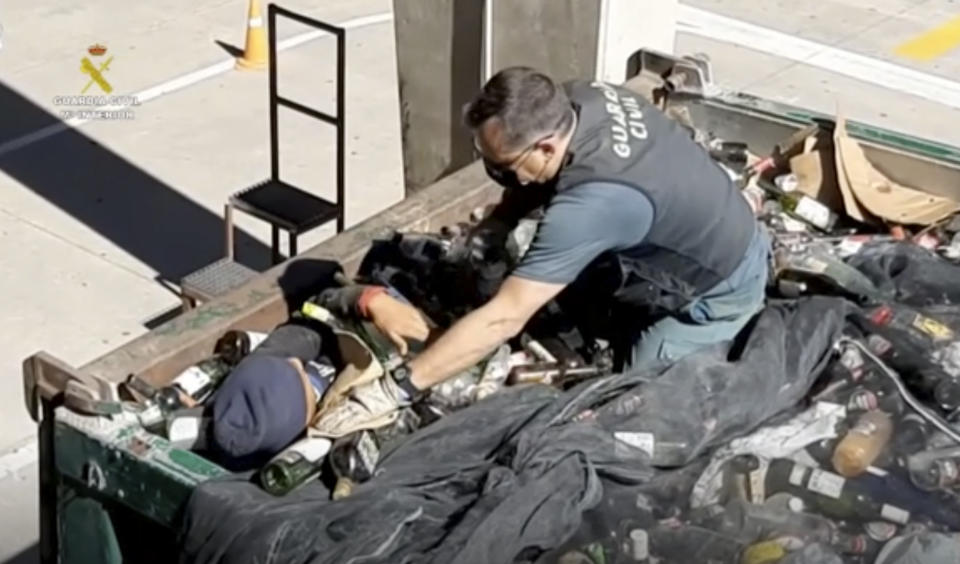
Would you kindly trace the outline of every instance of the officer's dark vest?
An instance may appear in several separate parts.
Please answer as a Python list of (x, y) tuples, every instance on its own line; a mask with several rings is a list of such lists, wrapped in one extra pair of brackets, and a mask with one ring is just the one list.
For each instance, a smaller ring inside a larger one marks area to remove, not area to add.
[(686, 131), (639, 95), (623, 88), (605, 84), (578, 81), (566, 84), (567, 92), (578, 112), (577, 126), (568, 153), (568, 160), (557, 180), (556, 191), (566, 190), (586, 182), (609, 181), (627, 185), (643, 193), (654, 206), (653, 225), (642, 243), (630, 249), (601, 257), (616, 268), (619, 279), (614, 297), (617, 302), (645, 307), (654, 306), (673, 312), (731, 275), (742, 260), (756, 228), (755, 219), (745, 200), (725, 173)]

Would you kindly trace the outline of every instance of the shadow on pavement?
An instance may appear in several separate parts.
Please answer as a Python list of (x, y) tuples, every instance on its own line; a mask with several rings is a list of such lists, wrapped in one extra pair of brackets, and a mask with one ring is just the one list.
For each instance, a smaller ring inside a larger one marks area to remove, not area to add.
[[(0, 170), (158, 272), (159, 278), (177, 284), (182, 276), (224, 256), (224, 230), (222, 217), (202, 206), (75, 128), (71, 128), (19, 149), (4, 153), (2, 148), (6, 142), (60, 122), (60, 118), (35, 104), (18, 92), (0, 82)], [(235, 234), (236, 260), (258, 270), (263, 270), (270, 265), (270, 248), (238, 228)]]
[(244, 49), (223, 41), (221, 40), (215, 40), (215, 43), (219, 46), (229, 55), (233, 57), (241, 57), (244, 53)]
[(33, 545), (25, 549), (18, 554), (6, 560), (3, 564), (38, 564), (40, 560), (39, 551), (39, 547), (37, 543), (34, 543)]

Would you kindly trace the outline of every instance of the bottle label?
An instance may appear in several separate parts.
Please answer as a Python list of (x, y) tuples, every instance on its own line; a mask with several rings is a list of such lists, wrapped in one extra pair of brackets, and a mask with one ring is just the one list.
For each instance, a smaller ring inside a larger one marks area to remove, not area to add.
[(167, 436), (168, 441), (175, 443), (189, 441), (194, 441), (201, 435), (202, 429), (210, 424), (210, 420), (197, 415), (187, 415), (172, 418), (168, 423)]
[(910, 516), (909, 512), (895, 506), (884, 504), (881, 509), (881, 516), (885, 519), (901, 524), (905, 524), (909, 522)]
[(164, 420), (164, 416), (159, 406), (155, 403), (151, 401), (146, 408), (137, 414), (138, 419), (141, 425), (145, 427), (149, 427), (156, 425)]
[(614, 438), (645, 452), (652, 458), (654, 454), (655, 440), (653, 433), (627, 432), (614, 432)]
[(830, 224), (830, 219), (831, 213), (828, 207), (816, 200), (810, 197), (802, 196), (799, 200), (794, 211), (797, 215), (812, 224), (823, 229), (827, 229)]
[(799, 186), (799, 180), (795, 173), (788, 173), (776, 177), (774, 180), (775, 185), (783, 191), (786, 192), (794, 192)]
[(814, 469), (811, 474), (807, 487), (810, 490), (825, 496), (839, 499), (845, 482), (844, 478), (838, 475), (818, 469)]
[(804, 222), (785, 215), (782, 217), (783, 227), (785, 231), (792, 233), (807, 232), (808, 230), (808, 224)]
[(876, 325), (884, 326), (891, 322), (894, 315), (892, 309), (888, 306), (880, 306), (870, 314), (869, 319)]
[(299, 441), (290, 446), (286, 451), (290, 453), (297, 453), (307, 460), (312, 463), (316, 463), (324, 457), (330, 450), (332, 443), (329, 439), (316, 437), (310, 437)]
[(379, 450), (371, 434), (365, 432), (361, 434), (356, 446), (357, 451), (362, 462), (371, 474), (376, 466), (379, 457)]
[(795, 486), (802, 486), (803, 481), (806, 471), (806, 467), (796, 464), (795, 464), (791, 470), (789, 478), (789, 483)]
[(266, 339), (269, 335), (269, 333), (258, 332), (254, 331), (245, 331), (246, 334), (249, 340), (250, 346), (250, 350), (252, 351), (262, 344)]
[(765, 541), (754, 544), (746, 548), (741, 559), (742, 564), (760, 564), (780, 561), (786, 554), (786, 549), (776, 541)]
[[(878, 431), (878, 424), (867, 418), (870, 414), (865, 414), (865, 416), (860, 418), (850, 431), (854, 433), (865, 436), (870, 436), (874, 434)], [(866, 409), (875, 409), (876, 403), (876, 396), (873, 396), (873, 400), (863, 402), (869, 405)], [(868, 407), (871, 405), (874, 407)]]
[[(877, 396), (872, 392), (868, 390), (858, 390), (852, 394), (848, 402), (847, 409), (851, 411), (867, 411), (876, 409), (878, 402)], [(868, 422), (861, 421), (854, 426), (853, 431), (862, 434), (869, 434), (874, 431), (874, 426)]]
[(802, 262), (802, 266), (809, 271), (816, 274), (823, 274), (827, 270), (829, 266), (826, 262), (811, 256), (806, 256)]
[(291, 447), (277, 455), (273, 462), (282, 463), (289, 466), (292, 466), (298, 462), (301, 456)]
[(960, 476), (960, 470), (955, 460), (949, 459), (940, 459), (935, 462), (939, 472), (939, 484), (941, 488), (945, 488), (951, 486), (957, 481)]
[(896, 536), (898, 529), (896, 525), (883, 521), (875, 521), (866, 524), (864, 527), (865, 531), (870, 538), (880, 542), (884, 542)]
[(212, 381), (211, 377), (198, 366), (191, 366), (182, 372), (173, 380), (173, 384), (177, 386), (186, 394), (192, 397), (196, 397), (199, 392), (209, 385)]
[(765, 481), (770, 463), (768, 459), (762, 457), (758, 457), (759, 463), (759, 468), (749, 473), (749, 487), (752, 504), (760, 504), (764, 502), (766, 498), (765, 485)]
[(306, 373), (309, 381), (314, 390), (316, 400), (318, 404), (322, 401), (324, 394), (336, 376), (336, 368), (326, 363), (319, 363), (315, 361), (308, 361), (304, 367)]
[(935, 339), (949, 339), (953, 337), (953, 333), (948, 327), (932, 318), (917, 314), (912, 325), (916, 328)]
[(301, 313), (307, 317), (325, 323), (329, 324), (334, 318), (331, 312), (325, 308), (316, 304), (309, 302), (304, 302), (301, 308)]
[(847, 256), (857, 254), (864, 245), (869, 239), (862, 236), (853, 236), (849, 237), (845, 237), (837, 246), (837, 250), (841, 256)]
[[(819, 466), (819, 462), (805, 449), (800, 449), (791, 456), (792, 460), (804, 466), (815, 467)], [(795, 465), (791, 472), (790, 484), (800, 486), (802, 483), (803, 468)], [(793, 474), (799, 470), (799, 475), (796, 479), (796, 483), (794, 483)]]
[(851, 347), (845, 349), (841, 356), (840, 361), (844, 367), (851, 371), (859, 368), (864, 365), (865, 361), (861, 353), (858, 349)]
[(867, 339), (867, 345), (869, 349), (879, 356), (883, 356), (892, 348), (892, 344), (886, 339), (878, 335), (869, 335)]

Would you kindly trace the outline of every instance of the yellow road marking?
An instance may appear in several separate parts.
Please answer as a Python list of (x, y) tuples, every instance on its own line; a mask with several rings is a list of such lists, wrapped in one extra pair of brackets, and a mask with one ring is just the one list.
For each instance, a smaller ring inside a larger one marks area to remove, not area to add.
[(938, 57), (960, 45), (960, 17), (957, 17), (906, 42), (897, 47), (895, 51), (898, 55), (913, 59), (927, 61)]

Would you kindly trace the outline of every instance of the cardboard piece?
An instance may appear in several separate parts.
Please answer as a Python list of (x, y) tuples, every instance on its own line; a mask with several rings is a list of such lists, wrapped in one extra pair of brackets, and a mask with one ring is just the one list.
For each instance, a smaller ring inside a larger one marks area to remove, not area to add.
[(844, 201), (837, 181), (837, 177), (832, 139), (828, 132), (818, 129), (804, 140), (802, 152), (789, 159), (790, 170), (795, 174), (798, 180), (798, 190), (811, 197), (816, 199), (836, 212), (841, 214), (845, 213)]
[(960, 202), (897, 184), (878, 171), (869, 161), (860, 145), (847, 135), (845, 118), (838, 116), (834, 136), (837, 178), (847, 215), (857, 220), (869, 222), (874, 216), (899, 224), (930, 225), (948, 217), (960, 210)]
[(307, 431), (308, 436), (335, 439), (365, 429), (376, 429), (392, 424), (399, 416), (398, 406), (384, 386), (389, 383), (383, 379), (386, 370), (367, 345), (357, 336), (352, 333), (335, 330), (341, 356), (346, 365), (326, 392)]

